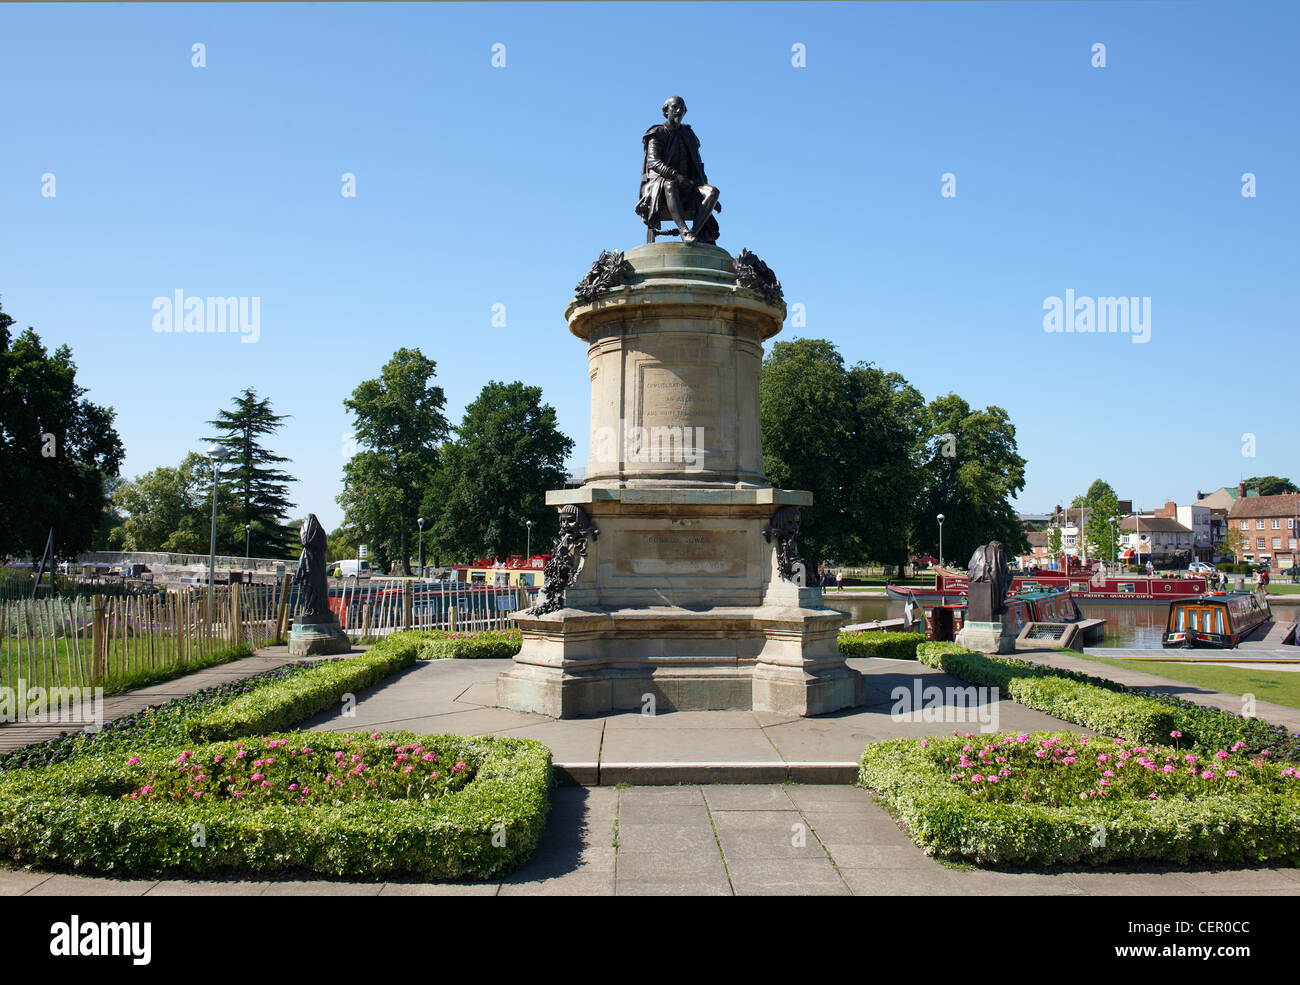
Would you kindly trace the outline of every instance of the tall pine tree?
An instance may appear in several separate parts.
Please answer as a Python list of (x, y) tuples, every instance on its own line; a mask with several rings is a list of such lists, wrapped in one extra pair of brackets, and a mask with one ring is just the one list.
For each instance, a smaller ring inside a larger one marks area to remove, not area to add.
[[(273, 453), (258, 440), (277, 432), (288, 415), (274, 414), (269, 398), (259, 398), (255, 389), (249, 387), (233, 399), (233, 410), (220, 410), (216, 419), (207, 422), (218, 432), (202, 440), (221, 444), (230, 450), (230, 456), (222, 466), (218, 502), (217, 548), (219, 553), (238, 555), (244, 553), (246, 525), (251, 525), (249, 552), (253, 557), (283, 557), (291, 548), (292, 533), (284, 523), (293, 504), (286, 493), (293, 476), (276, 467), (291, 460)], [(209, 471), (205, 496), (211, 497), (211, 480)]]

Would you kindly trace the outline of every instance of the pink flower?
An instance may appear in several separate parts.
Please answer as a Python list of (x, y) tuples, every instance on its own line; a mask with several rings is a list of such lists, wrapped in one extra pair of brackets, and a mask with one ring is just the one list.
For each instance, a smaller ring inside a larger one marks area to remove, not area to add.
[(929, 741), (928, 743), (928, 739), (922, 739), (920, 743), (922, 747), (928, 747)]
[(1238, 771), (1230, 769), (1226, 771), (1226, 776), (1232, 778), (1239, 776)]
[(141, 761), (139, 757), (132, 757), (127, 760), (126, 765), (131, 766), (137, 765)]
[(1183, 737), (1183, 732), (1176, 730), (1170, 731), (1170, 736), (1175, 739)]

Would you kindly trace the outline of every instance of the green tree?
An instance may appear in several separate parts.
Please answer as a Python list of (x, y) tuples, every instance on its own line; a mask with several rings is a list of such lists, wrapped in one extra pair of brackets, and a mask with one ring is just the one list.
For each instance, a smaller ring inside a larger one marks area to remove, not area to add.
[(543, 549), (559, 533), (556, 509), (545, 505), (545, 490), (562, 487), (567, 477), (565, 462), (575, 443), (558, 429), (555, 408), (542, 402), (542, 388), (517, 383), (489, 382), (467, 408), (455, 440), (444, 445), (437, 477), (427, 490), (422, 508), (426, 521), (426, 549), (432, 547), (434, 560), (453, 559), (467, 562), (478, 557), (506, 557), (514, 553), (524, 554), (528, 537), (527, 521), (532, 520), (532, 545)]
[(415, 523), (426, 486), (438, 467), (440, 447), (450, 432), (444, 415), (445, 399), (443, 389), (430, 383), (436, 372), (436, 362), (424, 356), (419, 349), (400, 348), (383, 367), (379, 378), (363, 381), (343, 404), (355, 417), (354, 435), (361, 450), (344, 467), (344, 489), (337, 500), (345, 509), (345, 522), (366, 531), (381, 558), (399, 560), (404, 574), (411, 574), (409, 534), (415, 532)]
[(1117, 519), (1113, 526), (1110, 518), (1120, 516), (1117, 494), (1109, 484), (1098, 477), (1082, 497), (1077, 497), (1078, 505), (1088, 510), (1084, 534), (1087, 551), (1090, 557), (1111, 560), (1120, 535)]
[(359, 545), (363, 543), (361, 531), (356, 527), (343, 524), (327, 534), (327, 560), (332, 562), (336, 560), (357, 559), (359, 554)]
[(1295, 493), (1300, 492), (1300, 488), (1295, 485), (1290, 479), (1276, 476), (1264, 476), (1245, 479), (1244, 484), (1247, 489), (1257, 489), (1260, 496), (1264, 496)]
[[(217, 418), (208, 422), (217, 432), (202, 440), (223, 445), (233, 454), (222, 464), (218, 500), (217, 552), (235, 555), (244, 553), (246, 542), (246, 526), (252, 525), (247, 547), (254, 557), (284, 557), (292, 548), (292, 534), (285, 522), (292, 504), (288, 496), (288, 484), (295, 478), (275, 466), (290, 460), (265, 448), (260, 439), (276, 433), (287, 416), (273, 413), (269, 398), (260, 398), (251, 386), (233, 398), (233, 410), (219, 410)], [(205, 487), (206, 496), (211, 496), (211, 474), (209, 470)]]
[(92, 546), (109, 502), (107, 483), (118, 474), (124, 448), (114, 426), (114, 410), (85, 400), (86, 389), (78, 385), (70, 348), (66, 344), (49, 353), (32, 327), (12, 338), (13, 319), (0, 309), (0, 519), (0, 554), (36, 558), (43, 552), (49, 530), (54, 529), (56, 556), (69, 560)]
[(1046, 547), (1049, 557), (1056, 557), (1060, 555), (1063, 544), (1062, 532), (1060, 526), (1054, 526), (1049, 530), (1046, 542)]
[(1009, 558), (1029, 552), (1028, 538), (1010, 500), (1023, 488), (1026, 462), (1018, 453), (1015, 428), (1005, 410), (994, 405), (975, 411), (962, 397), (952, 393), (933, 400), (927, 408), (928, 440), (923, 467), (925, 485), (913, 523), (913, 547), (919, 552), (938, 553), (938, 513), (945, 516), (943, 531), (945, 561), (962, 565), (980, 544), (995, 540), (1002, 542)]
[(1243, 535), (1239, 529), (1230, 527), (1226, 532), (1223, 540), (1218, 546), (1219, 553), (1232, 556), (1235, 562), (1240, 563), (1244, 544)]
[(924, 438), (924, 400), (902, 376), (862, 363), (847, 368), (837, 348), (828, 340), (798, 339), (776, 343), (764, 362), (760, 390), (764, 462), (768, 481), (778, 487), (810, 490), (815, 501), (801, 516), (800, 545), (805, 560), (819, 564), (829, 558), (853, 564), (870, 560), (901, 565), (907, 561), (908, 520), (923, 484), (917, 460)]
[(123, 517), (108, 537), (112, 549), (132, 551), (155, 551), (185, 553), (207, 553), (209, 546), (210, 469), (206, 459), (195, 453), (189, 453), (178, 467), (159, 467), (119, 486), (114, 496), (114, 509)]

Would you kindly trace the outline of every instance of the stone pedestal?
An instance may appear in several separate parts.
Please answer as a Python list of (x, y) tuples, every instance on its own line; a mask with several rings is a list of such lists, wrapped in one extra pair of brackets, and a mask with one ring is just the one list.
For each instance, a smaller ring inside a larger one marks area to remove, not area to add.
[(289, 655), (293, 657), (347, 653), (351, 651), (350, 639), (340, 626), (332, 614), (328, 620), (312, 621), (295, 618), (290, 634), (288, 643)]
[(958, 644), (974, 651), (992, 655), (1015, 653), (1016, 634), (1005, 618), (997, 621), (965, 621), (956, 638)]
[(737, 285), (729, 253), (715, 246), (656, 243), (628, 251), (629, 277), (591, 303), (571, 302), (566, 312), (571, 332), (587, 342), (592, 387), (591, 456), (582, 488), (547, 492), (549, 505), (581, 507), (599, 534), (587, 540), (587, 555), (561, 609), (544, 615), (515, 614), (525, 639), (512, 668), (498, 677), (498, 699), (503, 706), (562, 718), (644, 708), (652, 697), (656, 711), (754, 709), (794, 715), (817, 715), (862, 703), (862, 676), (846, 667), (836, 644), (843, 614), (824, 606), (820, 591), (780, 579), (776, 540), (763, 532), (781, 506), (809, 507), (811, 493), (773, 488), (765, 484), (759, 430), (758, 386), (763, 341), (779, 332), (785, 307)]

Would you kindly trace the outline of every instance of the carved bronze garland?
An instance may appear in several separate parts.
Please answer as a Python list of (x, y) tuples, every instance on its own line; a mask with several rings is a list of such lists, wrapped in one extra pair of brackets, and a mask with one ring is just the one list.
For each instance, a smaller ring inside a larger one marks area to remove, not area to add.
[(783, 291), (780, 283), (765, 262), (746, 249), (742, 249), (733, 261), (733, 269), (737, 277), (738, 285), (762, 295), (767, 302), (775, 304), (783, 299)]
[(624, 277), (631, 269), (630, 264), (626, 263), (623, 252), (602, 251), (585, 277), (575, 288), (575, 295), (579, 300), (589, 303), (597, 299), (600, 294), (622, 283)]
[(589, 515), (580, 506), (569, 504), (559, 510), (560, 531), (544, 570), (544, 581), (539, 602), (527, 611), (527, 615), (543, 615), (564, 607), (566, 589), (575, 583), (583, 562), (587, 555), (587, 538), (595, 539), (600, 531), (591, 524)]

